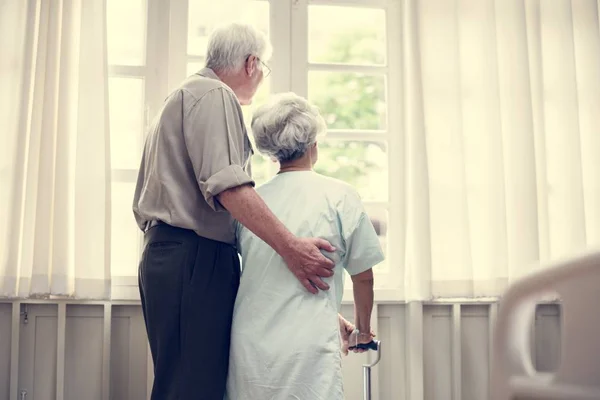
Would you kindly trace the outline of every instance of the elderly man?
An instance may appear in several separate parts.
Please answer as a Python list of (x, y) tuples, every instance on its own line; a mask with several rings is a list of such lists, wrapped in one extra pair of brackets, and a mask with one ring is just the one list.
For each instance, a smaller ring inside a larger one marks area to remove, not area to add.
[(162, 109), (150, 128), (139, 172), (133, 207), (138, 226), (145, 232), (144, 250), (139, 269), (139, 282), (142, 305), (154, 366), (155, 376), (151, 399), (156, 400), (181, 399), (221, 400), (224, 396), (229, 355), (232, 314), (240, 277), (239, 259), (235, 246), (234, 220), (237, 220), (276, 251), (305, 288), (312, 293), (330, 288), (320, 278), (333, 276), (334, 263), (320, 252), (336, 250), (323, 239), (296, 237), (276, 218), (253, 188), (254, 184), (248, 172), (252, 149), (246, 131), (240, 105), (249, 104), (268, 69), (265, 63), (270, 53), (268, 39), (253, 27), (241, 24), (232, 24), (215, 30), (209, 40), (205, 68), (189, 78), (167, 98)]

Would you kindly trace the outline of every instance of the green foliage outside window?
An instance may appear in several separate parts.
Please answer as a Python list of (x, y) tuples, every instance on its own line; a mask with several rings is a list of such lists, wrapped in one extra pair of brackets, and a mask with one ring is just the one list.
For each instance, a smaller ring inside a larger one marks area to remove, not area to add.
[[(385, 81), (383, 76), (366, 75), (362, 74), (317, 71), (309, 73), (309, 100), (318, 106), (330, 129), (346, 129), (378, 130), (386, 128), (385, 97)], [(364, 185), (369, 176), (381, 169), (385, 150), (383, 143), (372, 141), (359, 142), (353, 141), (337, 141), (325, 139), (319, 145), (320, 155), (315, 171), (342, 180), (358, 188)], [(379, 64), (383, 63), (385, 56), (374, 43), (377, 38), (375, 30), (364, 28), (358, 30), (354, 30), (349, 34), (338, 34), (326, 43), (327, 58), (333, 62), (343, 64), (368, 61)], [(272, 162), (258, 154), (253, 157), (253, 173), (258, 184), (263, 183), (269, 178), (268, 164)], [(262, 90), (255, 100), (255, 104), (261, 104), (267, 98)], [(245, 111), (248, 127), (251, 121), (251, 109)]]

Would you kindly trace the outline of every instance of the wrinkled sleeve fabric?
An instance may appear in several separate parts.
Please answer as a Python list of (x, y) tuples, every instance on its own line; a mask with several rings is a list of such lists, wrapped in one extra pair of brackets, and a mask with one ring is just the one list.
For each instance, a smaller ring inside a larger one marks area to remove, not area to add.
[(233, 93), (224, 88), (215, 88), (196, 101), (184, 116), (183, 129), (188, 152), (201, 192), (209, 206), (216, 211), (225, 211), (216, 198), (222, 192), (241, 185), (250, 184), (254, 186), (254, 182), (243, 168), (247, 160), (246, 135), (241, 108)]
[(373, 267), (381, 262), (385, 259), (378, 236), (357, 192), (349, 192), (338, 209), (339, 217), (341, 221), (345, 246), (344, 265), (347, 272), (352, 276), (363, 272)]

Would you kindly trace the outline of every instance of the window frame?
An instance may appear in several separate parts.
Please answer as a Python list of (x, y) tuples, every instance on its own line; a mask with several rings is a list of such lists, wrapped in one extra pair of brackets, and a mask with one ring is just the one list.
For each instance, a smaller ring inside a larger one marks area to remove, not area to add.
[[(384, 207), (388, 213), (387, 254), (389, 270), (385, 273), (377, 273), (375, 299), (380, 302), (403, 300), (404, 296), (402, 280), (404, 273), (404, 207), (402, 195), (405, 179), (403, 174), (393, 175), (390, 171), (404, 171), (403, 119), (400, 112), (392, 112), (394, 108), (402, 111), (402, 66), (401, 53), (403, 45), (401, 31), (402, 14), (399, 0), (251, 0), (256, 1), (269, 1), (269, 30), (274, 52), (269, 64), (271, 68), (271, 93), (293, 91), (303, 96), (308, 95), (308, 70), (317, 70), (343, 72), (374, 72), (386, 75), (386, 108), (387, 124), (384, 130), (330, 130), (327, 138), (343, 140), (368, 140), (385, 142), (387, 146), (388, 168), (388, 201), (365, 201), (366, 206)], [(109, 77), (115, 76), (144, 79), (144, 124), (146, 129), (152, 117), (158, 113), (167, 94), (178, 86), (187, 75), (187, 64), (190, 60), (187, 51), (188, 29), (188, 1), (174, 0), (146, 0), (146, 9), (145, 66), (135, 66), (109, 65)], [(382, 66), (346, 65), (308, 62), (308, 5), (328, 5), (384, 9), (386, 13), (386, 64)], [(137, 277), (112, 275), (112, 299), (139, 299)], [(112, 170), (112, 182), (136, 182), (137, 170)], [(346, 286), (344, 301), (352, 301), (352, 290)], [(141, 255), (142, 235), (140, 232), (138, 244)], [(277, 166), (272, 163), (270, 172), (275, 173)], [(144, 128), (142, 139), (147, 135)]]
[[(165, 2), (158, 0), (144, 0), (145, 19), (144, 52), (143, 65), (108, 64), (108, 78), (143, 79), (143, 110), (138, 110), (143, 114), (141, 131), (139, 133), (142, 147), (147, 133), (146, 130), (152, 117), (159, 111), (165, 96), (169, 64), (165, 57), (160, 55), (169, 48), (168, 35), (163, 35), (169, 28), (170, 2)], [(137, 276), (125, 275), (113, 275), (111, 263), (111, 298), (127, 300), (132, 299), (139, 299), (138, 283)], [(111, 167), (111, 183), (122, 183), (135, 184), (137, 180), (138, 168), (120, 169)], [(143, 236), (141, 230), (137, 236), (136, 244), (139, 254), (141, 254), (143, 243)], [(172, 4), (179, 3), (173, 0)]]
[[(396, 301), (404, 298), (402, 279), (404, 274), (403, 259), (403, 248), (390, 243), (403, 243), (402, 198), (400, 190), (404, 177), (392, 175), (391, 171), (403, 171), (402, 138), (402, 118), (400, 113), (391, 112), (393, 106), (401, 104), (401, 48), (394, 38), (401, 39), (401, 13), (399, 2), (394, 0), (292, 0), (291, 8), (290, 41), (291, 70), (289, 83), (287, 89), (305, 97), (308, 95), (308, 75), (310, 71), (351, 72), (384, 75), (386, 79), (386, 110), (387, 124), (383, 130), (360, 130), (336, 129), (328, 130), (327, 138), (348, 141), (380, 141), (387, 145), (388, 171), (388, 201), (364, 201), (365, 206), (378, 207), (387, 210), (388, 216), (387, 248), (386, 256), (388, 264), (388, 271), (375, 273), (375, 301)], [(386, 15), (386, 61), (384, 65), (379, 66), (325, 63), (310, 63), (308, 55), (309, 26), (308, 7), (312, 5), (359, 7), (384, 10)], [(345, 285), (343, 302), (353, 302), (352, 288)]]

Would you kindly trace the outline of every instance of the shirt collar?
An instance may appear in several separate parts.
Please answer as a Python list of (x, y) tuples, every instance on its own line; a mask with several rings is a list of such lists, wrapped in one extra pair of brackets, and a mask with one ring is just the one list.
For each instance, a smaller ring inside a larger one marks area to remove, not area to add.
[(210, 68), (206, 67), (204, 67), (196, 74), (198, 74), (205, 77), (213, 79), (220, 80), (216, 73)]

